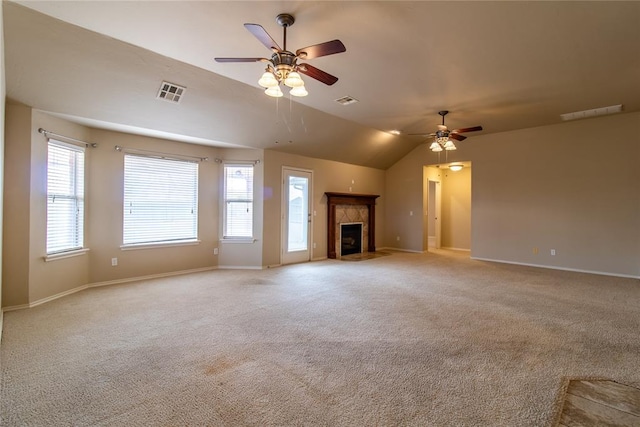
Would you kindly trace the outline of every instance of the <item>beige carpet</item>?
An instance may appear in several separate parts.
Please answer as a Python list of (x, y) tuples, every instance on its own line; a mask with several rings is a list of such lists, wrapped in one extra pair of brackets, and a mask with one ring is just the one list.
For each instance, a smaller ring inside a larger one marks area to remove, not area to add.
[(260, 271), (217, 271), (87, 290), (32, 309), (5, 313), (2, 358), (1, 422), (3, 426), (465, 426), (546, 426), (555, 418), (564, 377), (601, 377), (638, 387), (640, 383), (640, 282), (635, 280), (480, 262), (467, 259), (467, 255), (444, 251), (433, 254), (396, 253), (364, 262), (322, 261)]

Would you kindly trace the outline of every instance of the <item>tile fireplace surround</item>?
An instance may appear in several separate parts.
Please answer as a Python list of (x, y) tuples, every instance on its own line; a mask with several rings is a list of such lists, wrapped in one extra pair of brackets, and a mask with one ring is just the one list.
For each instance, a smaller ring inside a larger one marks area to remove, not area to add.
[(375, 202), (379, 195), (326, 192), (328, 207), (328, 258), (334, 259), (338, 256), (337, 252), (339, 235), (338, 231), (340, 223), (362, 222), (364, 239), (363, 250), (370, 252), (375, 252)]

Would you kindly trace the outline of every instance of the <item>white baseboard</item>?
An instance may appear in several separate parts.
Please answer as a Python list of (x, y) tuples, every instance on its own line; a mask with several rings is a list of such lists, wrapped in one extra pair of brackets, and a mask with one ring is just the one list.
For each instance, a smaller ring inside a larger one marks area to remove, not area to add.
[(274, 264), (268, 265), (265, 267), (266, 269), (275, 268), (281, 267), (283, 265), (280, 263), (278, 264)]
[(533, 267), (541, 268), (564, 271), (592, 274), (616, 277), (629, 278), (636, 279), (640, 279), (640, 276), (597, 271), (591, 270), (577, 269), (564, 267), (543, 265), (538, 264), (526, 263), (494, 259), (478, 257), (473, 257), (472, 255), (471, 259), (482, 261), (501, 263)]
[(37, 306), (63, 297), (69, 295), (76, 293), (89, 288), (89, 285), (82, 285), (80, 286), (48, 297), (40, 299), (30, 303), (12, 306), (4, 307), (2, 309), (3, 312), (7, 312), (12, 311), (19, 310), (27, 308), (32, 308)]
[(219, 268), (214, 266), (212, 267), (206, 267), (194, 269), (184, 270), (177, 271), (143, 276), (139, 276), (130, 278), (117, 279), (109, 281), (100, 282), (96, 282), (85, 285), (89, 288), (113, 285), (118, 284), (128, 283), (138, 281), (175, 276), (194, 273), (201, 272), (210, 271)]
[(441, 249), (449, 250), (460, 251), (469, 252), (472, 250), (464, 248), (446, 247), (441, 247)]
[(221, 269), (227, 269), (246, 270), (261, 270), (264, 268), (261, 266), (244, 266), (226, 265), (228, 266), (222, 265), (220, 265), (216, 268)]
[(152, 279), (175, 276), (193, 273), (215, 270), (218, 267), (208, 267), (164, 273), (120, 279), (109, 281), (89, 283), (39, 300), (30, 303), (13, 306), (3, 307), (1, 312), (13, 311), (28, 308), (32, 308), (37, 306), (81, 291), (90, 288), (120, 284)]
[(390, 250), (402, 252), (413, 253), (424, 253), (424, 251), (412, 250), (400, 248), (390, 247), (382, 247), (384, 248), (379, 248), (375, 249), (378, 251), (385, 250)]

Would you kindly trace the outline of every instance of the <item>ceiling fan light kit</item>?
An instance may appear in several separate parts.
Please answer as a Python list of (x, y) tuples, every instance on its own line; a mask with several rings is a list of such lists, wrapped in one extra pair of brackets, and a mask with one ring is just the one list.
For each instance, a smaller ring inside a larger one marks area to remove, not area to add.
[(449, 151), (457, 150), (457, 148), (452, 140), (462, 141), (466, 139), (466, 136), (461, 135), (461, 133), (477, 131), (483, 130), (482, 126), (477, 126), (452, 130), (450, 131), (444, 122), (445, 120), (445, 116), (450, 112), (447, 110), (442, 110), (437, 113), (442, 117), (442, 124), (438, 125), (438, 129), (435, 133), (427, 134), (411, 134), (409, 135), (429, 136), (434, 137), (434, 140), (429, 147), (430, 150), (434, 152), (440, 152), (444, 150)]
[(266, 47), (274, 52), (270, 58), (215, 58), (215, 62), (267, 62), (267, 68), (257, 83), (265, 89), (265, 94), (274, 97), (280, 97), (284, 95), (280, 87), (281, 83), (290, 88), (290, 95), (300, 97), (309, 95), (300, 76), (300, 72), (327, 85), (332, 85), (337, 82), (338, 78), (308, 64), (298, 63), (299, 58), (306, 60), (338, 53), (345, 52), (346, 48), (340, 40), (333, 40), (299, 49), (294, 53), (287, 50), (286, 43), (286, 30), (296, 21), (291, 14), (282, 13), (276, 17), (276, 21), (283, 29), (283, 49), (278, 45), (261, 25), (248, 23), (244, 24), (245, 28), (255, 36)]

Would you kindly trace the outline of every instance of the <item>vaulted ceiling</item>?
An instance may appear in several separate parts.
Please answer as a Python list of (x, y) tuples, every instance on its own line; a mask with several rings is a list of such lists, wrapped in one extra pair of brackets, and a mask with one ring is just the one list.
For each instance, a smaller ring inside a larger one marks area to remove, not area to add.
[[(443, 2), (351, 1), (347, 2), (285, 1), (42, 1), (3, 2), (7, 96), (16, 101), (89, 126), (212, 145), (270, 149), (384, 169), (428, 139), (407, 133), (431, 133), (439, 122), (438, 110), (451, 110), (446, 121), (450, 128), (483, 125), (485, 134), (558, 123), (560, 114), (623, 103), (625, 112), (640, 111), (640, 2)], [(259, 23), (281, 44), (283, 34), (274, 17), (282, 12), (291, 13), (297, 21), (286, 31), (289, 50), (340, 38), (347, 52), (307, 61), (340, 79), (331, 87), (304, 76), (309, 96), (295, 99), (267, 97), (256, 83), (265, 66), (259, 63), (217, 64), (213, 57), (267, 57), (271, 53), (243, 27), (244, 23)], [(188, 87), (179, 105), (159, 100), (155, 96), (163, 80)], [(360, 101), (345, 107), (334, 101), (345, 95)], [(473, 133), (458, 148), (473, 143)], [(398, 136), (388, 133), (394, 128), (403, 132)]]

